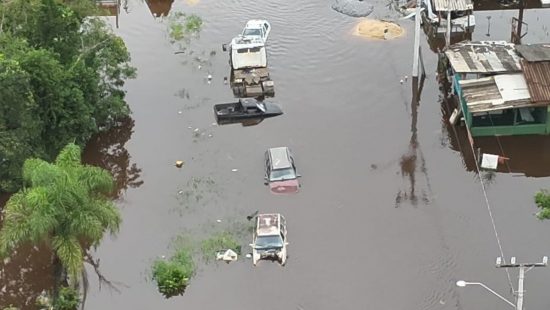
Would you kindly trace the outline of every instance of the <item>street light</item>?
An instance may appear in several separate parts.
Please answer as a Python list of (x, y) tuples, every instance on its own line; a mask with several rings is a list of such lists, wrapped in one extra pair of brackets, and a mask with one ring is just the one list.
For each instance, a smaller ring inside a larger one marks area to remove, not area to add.
[(516, 307), (513, 303), (509, 301), (505, 298), (500, 295), (493, 290), (488, 287), (482, 283), (478, 282), (468, 282), (461, 280), (460, 280), (456, 282), (456, 285), (459, 287), (464, 287), (468, 285), (477, 285), (481, 286), (496, 296), (504, 301), (510, 305), (515, 309), (516, 309)]

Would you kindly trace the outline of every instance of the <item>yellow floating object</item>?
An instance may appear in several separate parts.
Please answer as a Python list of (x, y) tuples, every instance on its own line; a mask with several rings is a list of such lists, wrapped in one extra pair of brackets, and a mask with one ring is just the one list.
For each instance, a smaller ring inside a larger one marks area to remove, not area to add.
[(355, 30), (355, 35), (369, 38), (385, 40), (393, 39), (402, 36), (404, 33), (404, 29), (400, 26), (394, 22), (378, 20), (370, 19), (365, 19), (358, 23)]

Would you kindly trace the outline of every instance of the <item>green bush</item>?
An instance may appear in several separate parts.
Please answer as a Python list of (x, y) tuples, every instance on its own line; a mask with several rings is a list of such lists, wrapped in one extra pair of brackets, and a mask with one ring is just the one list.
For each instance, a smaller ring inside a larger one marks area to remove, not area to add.
[(201, 242), (201, 250), (205, 260), (209, 260), (213, 258), (216, 252), (221, 250), (230, 249), (234, 250), (239, 256), (241, 252), (241, 247), (235, 239), (231, 233), (227, 232), (222, 232), (217, 234), (216, 234), (209, 238)]
[(201, 18), (198, 16), (194, 14), (187, 16), (185, 26), (187, 32), (190, 33), (198, 32), (201, 28), (203, 22)]
[(68, 287), (62, 287), (59, 292), (57, 298), (54, 303), (54, 310), (77, 310), (81, 302), (80, 293), (76, 289)]
[(540, 219), (550, 219), (550, 192), (546, 190), (540, 190), (535, 196), (535, 202), (537, 205), (541, 210), (537, 213), (537, 217)]
[(198, 33), (201, 29), (203, 22), (199, 16), (194, 14), (188, 15), (184, 13), (180, 12), (174, 12), (170, 17), (168, 23), (168, 30), (170, 38), (174, 41), (179, 41), (186, 38), (191, 34)]
[(167, 261), (165, 260), (158, 260), (153, 263), (153, 280), (156, 281), (159, 292), (168, 298), (177, 295), (182, 294), (189, 283), (190, 278), (194, 275), (195, 269), (195, 265), (191, 256), (187, 249), (181, 249), (174, 256)]

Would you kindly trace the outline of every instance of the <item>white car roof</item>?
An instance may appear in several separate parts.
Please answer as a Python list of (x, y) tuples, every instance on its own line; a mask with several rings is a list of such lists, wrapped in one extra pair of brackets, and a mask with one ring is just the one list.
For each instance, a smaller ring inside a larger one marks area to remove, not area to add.
[(258, 218), (257, 223), (257, 235), (260, 236), (278, 235), (280, 232), (280, 214), (276, 213), (272, 214), (259, 214), (257, 218)]
[(245, 28), (261, 28), (265, 22), (269, 24), (266, 20), (260, 20), (256, 19), (254, 20), (249, 20), (246, 24)]
[(269, 155), (271, 159), (271, 164), (273, 169), (282, 169), (291, 167), (292, 165), (289, 158), (289, 151), (288, 147), (274, 147), (276, 148), (271, 148), (267, 151), (269, 151)]

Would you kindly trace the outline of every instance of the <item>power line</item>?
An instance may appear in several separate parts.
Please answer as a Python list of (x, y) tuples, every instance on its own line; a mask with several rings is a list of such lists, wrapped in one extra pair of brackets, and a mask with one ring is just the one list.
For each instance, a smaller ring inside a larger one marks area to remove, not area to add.
[[(500, 251), (501, 256), (505, 261), (505, 257), (500, 239), (498, 233), (493, 215), (486, 189), (480, 170), (479, 166), (473, 146), (469, 138), (469, 145), (473, 155), (476, 168), (484, 196), (486, 205), (491, 221), (496, 240)], [(510, 287), (513, 293), (514, 289), (512, 282), (510, 274), (508, 268), (505, 268)], [(466, 126), (467, 132), (470, 138), (471, 137), (471, 133), (467, 125)]]

